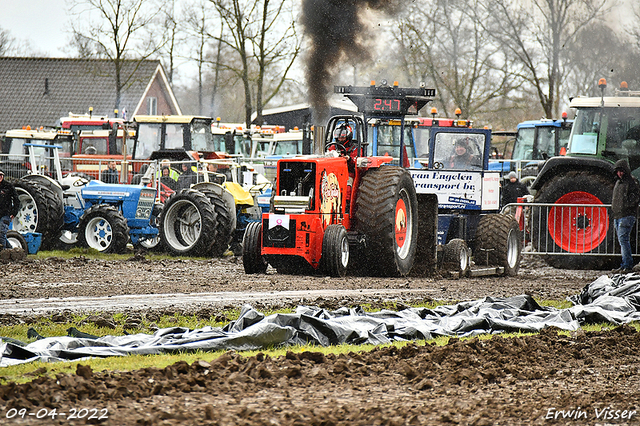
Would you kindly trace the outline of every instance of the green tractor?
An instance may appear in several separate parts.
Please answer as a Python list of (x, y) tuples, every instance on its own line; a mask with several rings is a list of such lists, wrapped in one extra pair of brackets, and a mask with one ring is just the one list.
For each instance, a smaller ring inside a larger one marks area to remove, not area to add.
[[(532, 186), (536, 192), (534, 203), (541, 203), (534, 207), (531, 223), (531, 236), (534, 249), (543, 254), (548, 264), (557, 268), (578, 269), (597, 269), (610, 267), (615, 258), (619, 258), (619, 247), (614, 238), (613, 222), (606, 207), (611, 201), (615, 182), (614, 163), (622, 158), (628, 160), (634, 177), (640, 177), (640, 91), (628, 91), (625, 83), (611, 96), (604, 96), (607, 82), (602, 79), (599, 83), (602, 93), (602, 97), (576, 97), (571, 100), (570, 107), (577, 109), (566, 155), (553, 157), (545, 162)], [(632, 246), (638, 255), (637, 236), (632, 233)]]

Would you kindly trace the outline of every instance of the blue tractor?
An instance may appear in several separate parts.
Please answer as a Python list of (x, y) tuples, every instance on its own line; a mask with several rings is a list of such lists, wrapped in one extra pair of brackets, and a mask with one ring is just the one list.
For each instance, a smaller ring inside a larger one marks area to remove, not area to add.
[(24, 176), (17, 184), (21, 206), (18, 215), (13, 219), (12, 228), (19, 232), (38, 232), (43, 234), (43, 247), (54, 248), (59, 244), (68, 245), (78, 244), (107, 253), (123, 253), (130, 241), (134, 246), (158, 236), (158, 229), (152, 225), (156, 195), (156, 188), (132, 185), (106, 184), (78, 174), (70, 173), (63, 177), (58, 152), (62, 146), (26, 143), (25, 147), (29, 150), (29, 162), (33, 165), (39, 164), (35, 154), (37, 149), (51, 152), (54, 166), (53, 175), (38, 166), (31, 169), (36, 172)]
[(525, 121), (517, 125), (517, 131), (514, 138), (508, 140), (502, 150), (503, 158), (490, 160), (488, 169), (502, 172), (504, 175), (515, 170), (519, 175), (522, 182), (530, 187), (538, 173), (539, 166), (550, 157), (565, 155), (569, 141), (573, 120), (567, 120), (566, 112), (562, 114), (562, 119), (545, 119)]

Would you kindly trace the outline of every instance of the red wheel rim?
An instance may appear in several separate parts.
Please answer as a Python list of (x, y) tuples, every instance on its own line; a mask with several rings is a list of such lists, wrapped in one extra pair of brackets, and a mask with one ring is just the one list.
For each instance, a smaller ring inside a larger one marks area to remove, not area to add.
[[(607, 210), (603, 207), (552, 207), (549, 212), (548, 219), (548, 230), (554, 242), (566, 252), (575, 253), (588, 253), (597, 247), (605, 240), (609, 226), (609, 219)], [(600, 199), (590, 193), (579, 191), (575, 191), (564, 195), (557, 200), (555, 204), (603, 204)]]
[(395, 220), (395, 237), (398, 248), (402, 248), (406, 241), (407, 231), (407, 215), (406, 206), (403, 199), (399, 199), (396, 205)]

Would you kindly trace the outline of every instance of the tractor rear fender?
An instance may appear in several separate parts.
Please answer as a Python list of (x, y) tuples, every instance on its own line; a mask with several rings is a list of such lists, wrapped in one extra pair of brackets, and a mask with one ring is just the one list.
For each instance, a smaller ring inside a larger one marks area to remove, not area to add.
[(377, 168), (385, 164), (393, 162), (393, 158), (389, 156), (373, 156), (371, 157), (358, 157), (356, 163), (358, 168), (366, 168), (370, 169), (373, 168)]
[(225, 190), (222, 186), (216, 183), (210, 182), (201, 182), (191, 186), (191, 188), (197, 190), (201, 192), (212, 192), (221, 197)]
[(418, 235), (415, 261), (411, 275), (418, 276), (422, 276), (434, 273), (437, 265), (437, 242), (438, 220), (438, 200), (436, 194), (417, 194), (418, 208)]
[(228, 192), (232, 194), (237, 204), (248, 206), (254, 206), (254, 201), (253, 197), (249, 191), (245, 190), (242, 186), (237, 183), (227, 181), (224, 185)]
[[(239, 202), (234, 198), (234, 194), (230, 192), (221, 185), (215, 183), (209, 182), (202, 182), (192, 186), (191, 188), (199, 191), (205, 193), (211, 192), (217, 195), (224, 200), (226, 205), (228, 209), (232, 214), (234, 217), (236, 213), (236, 205)], [(253, 204), (253, 199), (251, 196), (251, 201)]]
[(27, 175), (22, 178), (23, 180), (27, 180), (31, 182), (46, 186), (52, 190), (52, 191), (58, 195), (60, 200), (63, 200), (63, 189), (59, 183), (53, 179), (48, 176), (43, 175), (31, 174), (32, 175)]
[(532, 189), (537, 191), (549, 180), (559, 175), (572, 171), (588, 171), (594, 174), (599, 174), (613, 178), (614, 164), (607, 160), (599, 158), (581, 157), (573, 157), (559, 156), (548, 159), (545, 163), (531, 187)]

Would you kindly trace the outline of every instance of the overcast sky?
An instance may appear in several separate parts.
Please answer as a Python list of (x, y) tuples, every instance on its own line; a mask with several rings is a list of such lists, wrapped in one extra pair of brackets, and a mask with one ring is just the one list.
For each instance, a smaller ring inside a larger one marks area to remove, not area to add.
[[(68, 41), (70, 34), (64, 30), (69, 24), (66, 0), (0, 0), (0, 28), (9, 31), (11, 35), (20, 41), (28, 41), (33, 49), (52, 57), (65, 57), (70, 55), (62, 50)], [(627, 20), (630, 16), (629, 9), (635, 0), (621, 0), (622, 5), (616, 14), (620, 19), (611, 16), (610, 20), (617, 22)]]
[(68, 56), (62, 50), (66, 43), (69, 36), (65, 31), (69, 21), (66, 9), (65, 0), (0, 0), (0, 27), (10, 32), (11, 36), (21, 41), (28, 41), (33, 49), (53, 57), (61, 57)]

